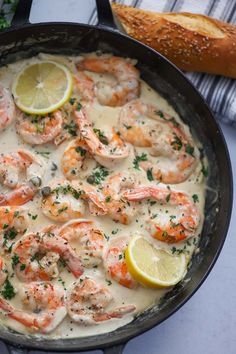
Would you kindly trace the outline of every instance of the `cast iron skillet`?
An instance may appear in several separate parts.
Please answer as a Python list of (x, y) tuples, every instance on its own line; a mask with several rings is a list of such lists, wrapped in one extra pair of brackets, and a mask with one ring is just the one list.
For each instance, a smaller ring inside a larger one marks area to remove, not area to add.
[(202, 97), (179, 70), (161, 55), (148, 47), (118, 32), (114, 25), (112, 14), (107, 0), (97, 0), (99, 22), (98, 26), (70, 23), (52, 23), (29, 25), (28, 20), (32, 0), (20, 0), (13, 22), (13, 27), (0, 34), (0, 66), (18, 59), (32, 56), (41, 51), (51, 53), (76, 54), (98, 50), (106, 52), (111, 52), (117, 55), (136, 58), (143, 79), (169, 101), (180, 115), (184, 122), (191, 127), (192, 132), (201, 143), (204, 148), (203, 152), (209, 160), (209, 169), (208, 186), (205, 211), (205, 220), (200, 245), (200, 252), (193, 258), (191, 266), (185, 278), (191, 281), (183, 281), (164, 297), (160, 305), (145, 311), (130, 323), (110, 333), (85, 338), (73, 339), (51, 340), (32, 338), (19, 334), (7, 329), (0, 329), (0, 337), (8, 344), (10, 353), (19, 353), (21, 348), (39, 349), (47, 351), (81, 351), (102, 348), (106, 354), (122, 353), (123, 346), (130, 339), (159, 324), (180, 308), (193, 294), (203, 282), (213, 266), (222, 248), (226, 235), (230, 219), (232, 204), (232, 175), (230, 161), (226, 145), (219, 127)]

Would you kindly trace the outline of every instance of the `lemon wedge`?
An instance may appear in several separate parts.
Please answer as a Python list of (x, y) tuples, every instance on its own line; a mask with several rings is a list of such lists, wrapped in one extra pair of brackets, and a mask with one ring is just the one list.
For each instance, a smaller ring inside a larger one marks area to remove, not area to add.
[(64, 65), (51, 61), (43, 61), (31, 64), (30, 64), (23, 68), (16, 77), (13, 83), (12, 92), (16, 105), (23, 111), (30, 114), (42, 115), (54, 111), (62, 106), (70, 97), (72, 89), (73, 79), (70, 70)]
[(165, 250), (156, 248), (142, 236), (135, 236), (130, 241), (125, 253), (125, 258), (127, 263), (128, 269), (131, 274), (137, 281), (146, 286), (152, 288), (173, 286), (183, 279), (186, 272), (187, 264), (187, 260), (184, 254), (174, 255)]

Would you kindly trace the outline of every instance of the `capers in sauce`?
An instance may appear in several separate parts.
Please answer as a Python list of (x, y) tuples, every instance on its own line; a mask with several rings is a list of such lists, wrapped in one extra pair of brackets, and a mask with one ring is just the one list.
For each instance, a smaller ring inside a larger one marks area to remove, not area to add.
[(46, 186), (42, 188), (41, 191), (42, 196), (45, 197), (49, 196), (51, 193), (51, 187), (47, 186)]

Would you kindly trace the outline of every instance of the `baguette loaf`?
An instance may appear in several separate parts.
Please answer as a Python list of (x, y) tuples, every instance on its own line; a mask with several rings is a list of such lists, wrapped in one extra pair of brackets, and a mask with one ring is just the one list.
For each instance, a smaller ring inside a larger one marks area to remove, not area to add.
[(183, 70), (190, 71), (195, 71), (216, 74), (236, 78), (236, 26), (199, 14), (185, 13), (155, 13), (113, 3), (112, 7), (115, 14), (122, 24), (128, 35), (150, 46), (165, 56)]

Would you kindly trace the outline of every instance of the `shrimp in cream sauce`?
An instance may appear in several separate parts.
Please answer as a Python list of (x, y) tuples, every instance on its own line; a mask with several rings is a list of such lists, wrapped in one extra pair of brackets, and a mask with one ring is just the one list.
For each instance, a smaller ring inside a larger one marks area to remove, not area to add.
[[(196, 250), (203, 225), (206, 179), (202, 172), (203, 168), (201, 146), (179, 115), (168, 102), (143, 81), (133, 59), (93, 53), (76, 56), (59, 56), (41, 53), (37, 56), (19, 61), (0, 68), (0, 136), (1, 140), (0, 153), (0, 323), (18, 332), (50, 338), (84, 337), (110, 332), (132, 321), (135, 316), (158, 303), (168, 290), (147, 288), (137, 282), (130, 273), (126, 262), (125, 253), (131, 237), (139, 234), (155, 246), (174, 254), (184, 253), (189, 260)], [(28, 115), (16, 109), (11, 93), (13, 81), (22, 68), (43, 60), (55, 61), (69, 68), (74, 79), (71, 96), (65, 104), (56, 111), (43, 116)]]

